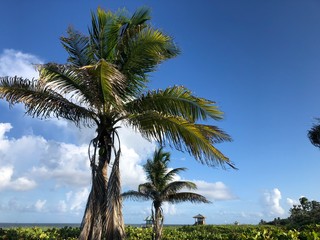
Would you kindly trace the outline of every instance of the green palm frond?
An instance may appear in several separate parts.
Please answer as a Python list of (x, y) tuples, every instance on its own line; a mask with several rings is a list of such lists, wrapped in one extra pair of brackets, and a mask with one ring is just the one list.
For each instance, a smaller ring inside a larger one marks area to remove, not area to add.
[(319, 147), (320, 147), (320, 127), (319, 123), (320, 121), (318, 118), (317, 121), (318, 119), (318, 123), (313, 125), (311, 129), (308, 132), (308, 137), (310, 141), (314, 146)]
[(92, 124), (92, 120), (95, 120), (95, 114), (87, 109), (69, 101), (61, 95), (49, 89), (39, 85), (37, 81), (30, 81), (26, 79), (15, 77), (5, 77), (0, 79), (0, 98), (5, 98), (9, 103), (11, 105), (18, 103), (24, 103), (26, 108), (26, 113), (34, 117), (45, 118), (54, 117), (67, 119), (79, 124), (82, 122), (86, 124)]
[(232, 138), (226, 133), (217, 127), (212, 125), (197, 124), (197, 126), (204, 136), (211, 141), (212, 144), (224, 142), (228, 142), (232, 141)]
[(170, 160), (170, 154), (169, 152), (165, 152), (164, 153), (163, 148), (160, 148), (156, 150), (155, 151), (152, 159), (148, 159), (146, 164), (143, 166), (145, 171), (147, 175), (147, 179), (151, 181), (152, 183), (158, 190), (161, 189), (167, 184), (165, 176), (166, 176), (168, 167), (168, 164)]
[(74, 30), (71, 26), (67, 30), (67, 36), (63, 37), (60, 38), (62, 44), (65, 49), (68, 53), (69, 54), (68, 61), (71, 64), (76, 67), (80, 67), (88, 65), (92, 63), (92, 57), (89, 46), (89, 37), (85, 36), (79, 32)]
[(191, 123), (180, 117), (175, 117), (166, 115), (153, 111), (140, 114), (132, 114), (128, 119), (130, 124), (141, 132), (142, 135), (148, 139), (157, 140), (161, 145), (166, 142), (174, 146), (177, 150), (186, 151), (195, 157), (195, 159), (204, 164), (211, 166), (228, 164), (232, 167), (234, 167), (228, 158), (221, 153), (212, 143), (214, 142), (215, 136), (202, 125)]
[(163, 179), (163, 176), (165, 176), (166, 172), (165, 173), (166, 170), (161, 162), (154, 164), (153, 164), (149, 159), (145, 165), (144, 164), (144, 169), (147, 175), (147, 179), (153, 183), (153, 184), (157, 184), (158, 186), (163, 184), (161, 180)]
[(137, 201), (142, 200), (140, 201), (152, 200), (149, 195), (143, 193), (138, 191), (131, 190), (126, 192), (125, 192), (121, 194), (122, 198), (125, 199), (129, 199)]
[(152, 184), (154, 183), (148, 182), (141, 184), (138, 186), (138, 191), (145, 194), (150, 195), (154, 194), (152, 193), (155, 192), (157, 191), (157, 189), (155, 185)]
[(72, 99), (75, 98), (75, 100), (81, 104), (83, 103), (92, 109), (94, 107), (98, 108), (102, 103), (97, 96), (100, 90), (97, 84), (88, 73), (85, 69), (74, 68), (67, 65), (63, 65), (59, 64), (50, 63), (39, 66), (39, 76), (40, 74), (39, 84), (46, 88), (48, 88), (55, 92), (59, 93), (63, 95), (69, 94), (68, 98)]
[(179, 51), (170, 37), (160, 32), (149, 27), (141, 26), (139, 25), (135, 27), (130, 25), (131, 28), (126, 30), (126, 34), (130, 34), (128, 38), (124, 37), (119, 48), (122, 49), (121, 54), (118, 58), (118, 65), (120, 70), (126, 75), (130, 82), (128, 82), (127, 91), (131, 92), (132, 96), (137, 97), (146, 89), (146, 85), (149, 81), (147, 75), (150, 72), (154, 71), (161, 62), (174, 57), (178, 55)]
[(143, 24), (147, 21), (151, 19), (150, 12), (151, 14), (150, 8), (146, 7), (142, 7), (138, 9), (137, 9), (133, 15), (132, 16), (130, 20), (130, 25), (138, 26)]
[(171, 182), (178, 173), (182, 171), (186, 171), (188, 169), (186, 168), (177, 168), (173, 169), (166, 173), (166, 175), (164, 177), (164, 181), (168, 183), (169, 182)]
[(197, 185), (192, 182), (188, 181), (176, 181), (168, 183), (164, 189), (161, 193), (161, 195), (165, 196), (169, 196), (170, 194), (174, 194), (178, 192), (183, 189), (193, 190), (197, 189)]
[(126, 79), (122, 73), (118, 71), (116, 67), (111, 64), (103, 59), (102, 59), (96, 64), (83, 67), (82, 69), (86, 69), (91, 76), (98, 82), (98, 86), (101, 90), (102, 96), (100, 96), (102, 102), (104, 106), (111, 106), (114, 108), (121, 108), (117, 110), (123, 111), (120, 105), (122, 105), (122, 100), (120, 97), (123, 93), (125, 87)]
[(192, 95), (191, 91), (181, 86), (173, 86), (175, 87), (170, 87), (164, 90), (151, 91), (144, 95), (132, 101), (127, 104), (128, 111), (131, 111), (136, 113), (149, 110), (152, 110), (175, 116), (180, 116), (191, 122), (195, 122), (199, 120), (206, 120), (207, 118), (211, 118), (215, 120), (219, 120), (222, 119), (222, 112), (216, 107), (212, 101), (203, 98), (199, 98)]
[(194, 193), (188, 192), (178, 192), (180, 193), (171, 194), (167, 196), (166, 201), (168, 201), (170, 203), (174, 204), (188, 201), (192, 203), (211, 203), (211, 202), (207, 200), (204, 196)]
[(122, 71), (126, 73), (130, 73), (139, 75), (143, 75), (147, 72), (151, 72), (155, 70), (156, 66), (163, 61), (174, 57), (178, 55), (179, 51), (176, 46), (172, 43), (172, 39), (168, 36), (158, 31), (151, 28), (146, 28), (136, 34), (135, 38), (130, 38), (128, 44), (125, 49), (126, 56), (125, 60), (122, 64)]
[(108, 60), (112, 62), (115, 52), (114, 53), (118, 40), (118, 35), (122, 25), (118, 20), (118, 17), (110, 11), (107, 12), (98, 7), (97, 13), (92, 13), (92, 26), (89, 30), (91, 50), (97, 62), (102, 59)]

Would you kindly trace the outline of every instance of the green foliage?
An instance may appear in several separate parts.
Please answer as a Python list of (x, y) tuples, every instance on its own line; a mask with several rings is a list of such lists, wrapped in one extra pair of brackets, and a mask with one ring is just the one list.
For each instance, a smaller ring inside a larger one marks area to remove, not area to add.
[(275, 218), (274, 220), (270, 222), (266, 222), (263, 220), (260, 221), (259, 225), (263, 225), (267, 224), (270, 225), (285, 226), (290, 228), (294, 228), (300, 230), (304, 229), (305, 227), (310, 225), (311, 224), (315, 225), (316, 224), (320, 224), (320, 202), (314, 201), (310, 201), (305, 197), (301, 197), (299, 200), (300, 204), (296, 205), (293, 206), (290, 210), (290, 217), (285, 219)]
[[(165, 240), (217, 240), (264, 240), (268, 239), (281, 240), (309, 240), (320, 239), (320, 229), (316, 227), (313, 230), (310, 225), (310, 229), (306, 229), (300, 232), (294, 229), (288, 229), (272, 226), (248, 226), (244, 225), (236, 226), (232, 225), (218, 226), (207, 225), (205, 226), (195, 226), (173, 227), (168, 227), (164, 228), (162, 239)], [(151, 229), (129, 227), (127, 230), (127, 240), (150, 239), (151, 237)]]
[[(162, 240), (236, 240), (306, 240), (320, 240), (320, 225), (308, 225), (302, 230), (288, 229), (275, 226), (263, 226), (241, 225), (237, 226), (233, 225), (206, 225), (202, 226), (164, 227)], [(80, 233), (79, 228), (63, 227), (65, 228), (49, 228), (45, 229), (36, 227), (31, 228), (18, 228), (0, 229), (0, 240), (37, 240), (41, 239), (52, 240), (73, 240), (77, 239)], [(146, 228), (127, 226), (126, 229), (127, 240), (150, 240), (152, 236), (152, 228)]]
[(3, 240), (38, 240), (42, 239), (47, 240), (73, 240), (78, 239), (80, 232), (79, 228), (63, 227), (65, 228), (49, 228), (45, 229), (37, 227), (27, 228), (22, 228), (18, 228), (0, 229), (0, 239)]

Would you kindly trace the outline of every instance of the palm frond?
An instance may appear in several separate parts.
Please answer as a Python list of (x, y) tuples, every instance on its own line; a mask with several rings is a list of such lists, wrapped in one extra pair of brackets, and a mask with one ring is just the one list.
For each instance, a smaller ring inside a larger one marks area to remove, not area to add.
[(180, 193), (171, 194), (167, 196), (166, 201), (167, 201), (174, 204), (188, 201), (192, 203), (212, 203), (203, 196), (199, 194), (188, 192), (178, 192)]
[(214, 105), (215, 103), (209, 100), (203, 98), (199, 98), (192, 95), (191, 91), (184, 87), (180, 86), (173, 86), (175, 87), (170, 87), (164, 90), (151, 91), (144, 95), (132, 101), (127, 104), (128, 111), (131, 111), (137, 113), (143, 111), (152, 110), (175, 116), (180, 116), (186, 119), (191, 122), (195, 122), (199, 120), (205, 120), (209, 117), (215, 120), (219, 120), (222, 119), (222, 112)]
[(172, 182), (169, 182), (171, 183), (167, 184), (163, 191), (162, 190), (161, 195), (166, 196), (177, 193), (178, 192), (183, 189), (193, 190), (197, 189), (197, 185), (192, 182), (188, 181), (176, 181)]
[(119, 32), (122, 26), (122, 24), (118, 21), (118, 17), (110, 11), (107, 12), (100, 8), (99, 7), (96, 14), (92, 13), (92, 26), (89, 30), (91, 51), (95, 57), (96, 61), (103, 59), (112, 61), (115, 53), (115, 48), (117, 44)]
[(138, 191), (144, 194), (148, 195), (152, 195), (154, 194), (152, 193), (157, 191), (157, 189), (155, 185), (154, 186), (152, 182), (145, 182), (147, 183), (140, 184), (138, 187)]
[(320, 125), (318, 124), (314, 124), (310, 130), (308, 132), (308, 137), (311, 143), (315, 146), (319, 148), (320, 148)]
[(149, 195), (143, 193), (138, 191), (130, 190), (128, 191), (121, 194), (121, 195), (123, 199), (129, 199), (137, 201), (143, 201), (152, 200)]
[(164, 177), (164, 181), (168, 182), (167, 183), (172, 181), (177, 174), (182, 171), (186, 171), (188, 169), (184, 168), (177, 168), (173, 169), (166, 173), (166, 175)]
[(78, 124), (83, 123), (87, 125), (91, 125), (93, 120), (95, 120), (95, 113), (90, 111), (89, 110), (74, 103), (69, 101), (61, 95), (49, 89), (42, 87), (42, 85), (39, 85), (37, 81), (30, 81), (26, 79), (15, 77), (5, 77), (0, 79), (0, 98), (4, 98), (8, 101), (11, 106), (17, 103), (24, 103), (26, 110), (26, 114), (33, 116), (33, 117), (46, 118), (52, 117), (63, 118), (70, 120)]
[(226, 133), (217, 127), (212, 125), (197, 124), (197, 126), (204, 136), (208, 139), (210, 139), (211, 143), (214, 144), (224, 142), (228, 142), (232, 141), (232, 138)]
[(202, 125), (191, 123), (180, 117), (176, 117), (153, 111), (145, 112), (141, 114), (133, 114), (128, 117), (128, 122), (135, 128), (140, 131), (145, 138), (158, 141), (161, 145), (165, 143), (172, 145), (178, 150), (185, 151), (192, 155), (200, 162), (209, 166), (222, 165), (227, 164), (234, 168), (234, 167), (230, 160), (219, 151), (213, 144), (215, 137), (215, 135)]
[(69, 94), (68, 98), (72, 99), (73, 98), (81, 104), (83, 103), (89, 108), (94, 108), (99, 109), (102, 103), (97, 96), (100, 90), (97, 84), (88, 73), (85, 69), (81, 69), (72, 67), (68, 65), (57, 64), (53, 63), (47, 63), (39, 66), (39, 71), (40, 75), (39, 84), (46, 88), (48, 88), (55, 92), (62, 94), (62, 95)]
[(130, 37), (126, 38), (124, 37), (119, 47), (121, 49), (121, 53), (118, 57), (117, 65), (119, 66), (120, 71), (124, 73), (130, 81), (127, 86), (127, 91), (131, 93), (135, 97), (139, 96), (146, 88), (146, 84), (149, 82), (147, 74), (155, 70), (159, 64), (165, 60), (172, 58), (178, 55), (179, 51), (172, 41), (172, 38), (156, 30), (154, 30), (147, 26), (130, 26), (130, 28), (126, 30), (125, 37), (127, 33)]
[(80, 67), (88, 65), (92, 63), (92, 56), (90, 52), (89, 43), (89, 37), (85, 36), (79, 32), (74, 30), (71, 26), (67, 30), (67, 36), (63, 37), (60, 38), (62, 44), (65, 49), (68, 53), (69, 54), (68, 61), (71, 64), (76, 67)]
[(160, 148), (155, 150), (154, 154), (152, 159), (148, 159), (146, 164), (143, 166), (145, 171), (147, 174), (147, 179), (151, 181), (154, 186), (159, 190), (163, 189), (163, 187), (167, 184), (165, 176), (166, 176), (168, 167), (168, 164), (170, 160), (170, 154), (169, 152), (165, 152), (164, 153), (163, 148)]
[(143, 24), (147, 21), (151, 19), (150, 12), (150, 8), (146, 7), (142, 7), (138, 9), (137, 9), (133, 15), (132, 16), (130, 20), (130, 25), (138, 26), (139, 25)]
[(136, 34), (135, 38), (130, 38), (125, 50), (126, 55), (125, 62), (122, 63), (122, 71), (126, 73), (127, 72), (134, 74), (141, 75), (150, 72), (154, 71), (157, 65), (163, 61), (174, 57), (178, 55), (179, 51), (176, 46), (172, 42), (172, 40), (169, 36), (165, 35), (159, 31), (150, 28), (146, 28)]
[[(104, 104), (104, 105), (111, 106), (114, 108), (121, 106), (123, 101), (120, 97), (124, 90), (126, 79), (122, 73), (118, 71), (116, 67), (111, 64), (103, 59), (101, 59), (97, 64), (83, 67), (82, 69), (86, 69), (93, 78), (97, 81), (98, 85), (101, 90), (102, 96), (100, 96), (101, 100)], [(119, 108), (122, 110), (122, 107)]]

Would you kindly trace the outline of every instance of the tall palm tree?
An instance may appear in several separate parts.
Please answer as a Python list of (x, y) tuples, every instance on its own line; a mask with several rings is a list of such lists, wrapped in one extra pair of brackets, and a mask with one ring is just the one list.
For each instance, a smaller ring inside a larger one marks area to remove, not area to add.
[(149, 159), (144, 166), (144, 169), (146, 173), (148, 182), (139, 185), (138, 191), (131, 190), (122, 194), (122, 197), (137, 200), (152, 200), (152, 216), (154, 225), (153, 230), (153, 239), (157, 240), (161, 239), (163, 223), (164, 219), (162, 206), (164, 202), (177, 203), (189, 201), (193, 203), (210, 203), (204, 196), (190, 192), (179, 192), (183, 189), (195, 190), (197, 188), (194, 183), (187, 181), (173, 181), (175, 175), (182, 171), (186, 171), (186, 168), (177, 168), (169, 170), (168, 166), (170, 159), (170, 152), (163, 152), (163, 148), (160, 148), (154, 152), (153, 159)]
[[(198, 161), (210, 166), (232, 164), (214, 145), (223, 141), (229, 141), (230, 137), (217, 127), (197, 123), (209, 119), (218, 120), (222, 119), (222, 112), (215, 106), (214, 102), (194, 96), (188, 89), (180, 86), (169, 87), (163, 90), (147, 91), (148, 73), (155, 71), (157, 66), (162, 62), (178, 55), (179, 51), (171, 38), (150, 25), (150, 10), (146, 8), (140, 8), (129, 18), (125, 12), (114, 13), (105, 11), (99, 8), (96, 13), (92, 13), (92, 19), (87, 36), (71, 28), (67, 30), (67, 35), (61, 38), (61, 42), (69, 57), (66, 64), (49, 63), (38, 66), (39, 79), (33, 80), (24, 79), (20, 77), (0, 77), (0, 98), (4, 98), (12, 105), (19, 103), (24, 103), (28, 115), (44, 119), (51, 117), (62, 118), (72, 121), (78, 126), (87, 126), (96, 128), (96, 136), (89, 144), (89, 156), (92, 172), (92, 185), (81, 226), (80, 239), (124, 239), (124, 228), (121, 209), (119, 161), (121, 152), (121, 145), (117, 130), (122, 125), (128, 126), (138, 131), (147, 139), (157, 141), (161, 144), (169, 144), (180, 150), (185, 150), (195, 157)], [(109, 178), (106, 170), (112, 165), (112, 169)]]

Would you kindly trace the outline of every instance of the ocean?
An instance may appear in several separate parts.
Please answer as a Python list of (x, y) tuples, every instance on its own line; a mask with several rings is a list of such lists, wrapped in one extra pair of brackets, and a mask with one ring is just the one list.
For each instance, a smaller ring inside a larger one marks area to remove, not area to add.
[(0, 223), (0, 228), (16, 228), (20, 227), (25, 228), (23, 227), (29, 228), (34, 227), (38, 227), (43, 228), (41, 227), (56, 228), (62, 228), (67, 226), (68, 227), (80, 227), (80, 223)]
[[(19, 228), (17, 227), (26, 228), (38, 227), (41, 228), (54, 228), (73, 227), (80, 227), (80, 223), (0, 223), (0, 228)], [(126, 226), (141, 227), (145, 225), (146, 224), (143, 223), (139, 224), (126, 224)], [(181, 224), (164, 224), (164, 226), (174, 226), (178, 227), (179, 226), (184, 226)]]

